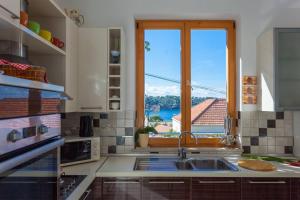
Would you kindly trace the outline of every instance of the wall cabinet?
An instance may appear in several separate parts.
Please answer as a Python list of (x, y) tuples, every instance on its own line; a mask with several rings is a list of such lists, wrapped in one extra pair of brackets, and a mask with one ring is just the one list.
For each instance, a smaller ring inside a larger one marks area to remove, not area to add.
[(192, 181), (192, 199), (195, 200), (201, 199), (202, 200), (240, 200), (241, 198), (241, 179), (239, 178), (193, 178)]
[(288, 178), (243, 178), (242, 181), (242, 200), (254, 200), (252, 199), (261, 200), (289, 200), (290, 198), (290, 179)]
[(4, 11), (3, 14), (11, 18), (16, 19), (19, 17), (20, 17), (20, 0), (0, 0), (0, 7), (1, 7), (0, 9)]
[(79, 49), (78, 54), (78, 62), (79, 66), (78, 71), (78, 103), (79, 111), (88, 112), (100, 112), (106, 111), (107, 103), (107, 68), (108, 58), (107, 42), (108, 40), (107, 29), (103, 28), (79, 28), (79, 36), (78, 45)]
[(258, 75), (258, 105), (260, 110), (265, 111), (300, 110), (300, 93), (296, 92), (300, 86), (300, 28), (276, 28), (273, 30), (267, 31), (257, 38), (257, 69)]
[(145, 200), (181, 200), (190, 199), (190, 179), (188, 178), (144, 178), (143, 181), (143, 186), (142, 199)]
[(65, 106), (64, 111), (67, 112), (76, 112), (77, 110), (78, 104), (77, 106), (78, 100), (77, 90), (78, 78), (78, 64), (77, 60), (78, 54), (78, 28), (77, 26), (71, 19), (67, 18), (66, 23), (67, 28), (66, 29), (66, 53), (65, 84), (64, 82), (65, 87), (65, 91), (71, 98), (72, 96), (72, 100), (65, 101)]

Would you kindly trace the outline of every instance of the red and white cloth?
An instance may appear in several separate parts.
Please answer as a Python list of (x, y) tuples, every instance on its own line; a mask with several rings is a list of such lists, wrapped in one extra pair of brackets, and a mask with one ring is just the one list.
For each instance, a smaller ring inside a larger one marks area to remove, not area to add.
[(22, 70), (26, 70), (30, 68), (31, 66), (27, 64), (23, 64), (10, 62), (4, 59), (0, 59), (0, 65), (9, 65), (15, 68)]

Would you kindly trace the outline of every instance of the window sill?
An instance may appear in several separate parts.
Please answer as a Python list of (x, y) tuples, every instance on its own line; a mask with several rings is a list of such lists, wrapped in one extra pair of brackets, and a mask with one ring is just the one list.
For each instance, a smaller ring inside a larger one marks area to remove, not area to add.
[[(191, 148), (187, 147), (186, 149), (189, 154), (202, 155), (241, 155), (243, 151), (241, 148), (238, 148), (220, 147), (214, 148), (216, 147), (201, 147)], [(177, 154), (178, 148), (172, 147), (151, 147), (145, 148), (137, 147), (131, 152), (135, 153), (144, 154), (149, 154), (147, 153), (154, 154)]]

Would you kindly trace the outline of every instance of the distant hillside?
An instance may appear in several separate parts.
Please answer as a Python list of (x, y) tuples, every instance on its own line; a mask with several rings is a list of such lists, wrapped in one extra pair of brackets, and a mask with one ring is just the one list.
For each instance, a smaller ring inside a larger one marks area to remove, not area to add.
[[(147, 109), (149, 109), (155, 106), (159, 105), (160, 107), (160, 109), (175, 109), (180, 108), (180, 97), (178, 96), (173, 96), (167, 95), (169, 96), (145, 96), (145, 104)], [(206, 99), (210, 99), (213, 97), (192, 97), (192, 104), (193, 106), (198, 104), (206, 100)]]

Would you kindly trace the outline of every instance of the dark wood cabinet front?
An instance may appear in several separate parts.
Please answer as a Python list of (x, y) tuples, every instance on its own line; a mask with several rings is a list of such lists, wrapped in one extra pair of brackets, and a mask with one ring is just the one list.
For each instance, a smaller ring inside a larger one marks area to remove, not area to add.
[(189, 200), (190, 198), (190, 178), (144, 178), (143, 180), (142, 199), (145, 200)]
[(293, 180), (292, 178), (291, 187), (291, 200), (300, 200), (300, 178), (294, 178)]
[(290, 198), (291, 190), (290, 183), (290, 179), (288, 178), (243, 178), (242, 181), (242, 199), (245, 200), (289, 200)]
[(195, 200), (240, 200), (241, 198), (241, 179), (239, 178), (193, 178), (192, 181), (192, 199)]
[(140, 200), (141, 198), (141, 179), (139, 178), (103, 178), (102, 181), (102, 199), (105, 200)]

